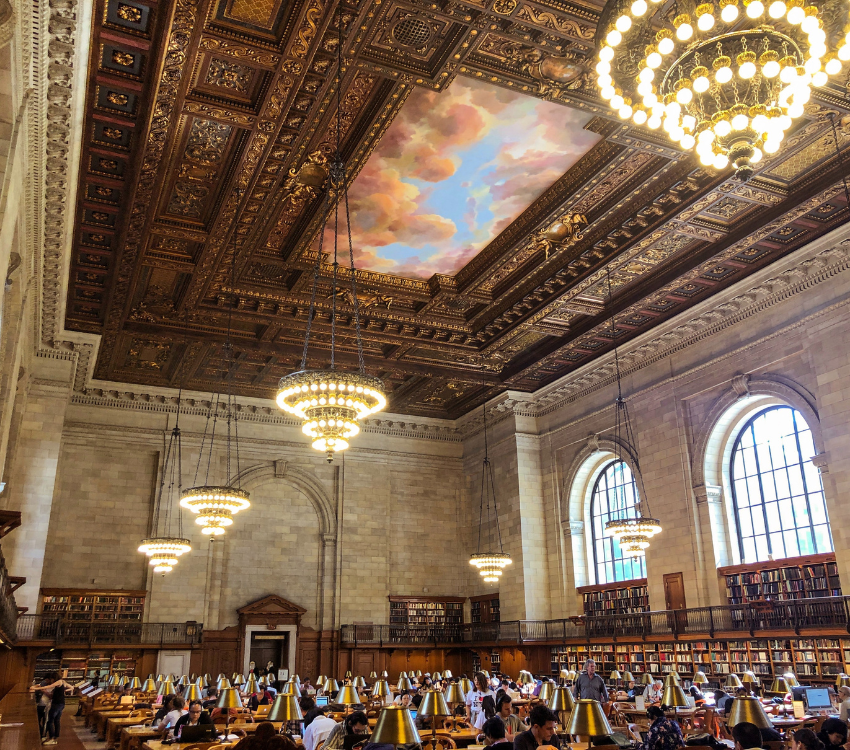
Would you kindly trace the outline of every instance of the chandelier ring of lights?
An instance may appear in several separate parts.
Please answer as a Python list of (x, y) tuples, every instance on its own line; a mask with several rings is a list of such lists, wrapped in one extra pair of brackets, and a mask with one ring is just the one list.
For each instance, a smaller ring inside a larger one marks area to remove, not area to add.
[[(822, 87), (841, 72), (850, 55), (850, 27), (845, 27), (843, 39), (827, 36), (819, 8), (805, 0), (743, 0), (743, 14), (737, 0), (700, 3), (696, 0), (677, 0), (673, 6), (668, 0), (609, 0), (598, 33), (599, 60), (596, 66), (600, 94), (622, 118), (652, 129), (663, 128), (671, 139), (686, 150), (695, 150), (702, 164), (724, 170), (731, 162), (741, 179), (748, 179), (763, 155), (777, 153), (787, 130), (803, 115), (813, 87)], [(837, 52), (827, 52), (828, 43), (837, 48)]]

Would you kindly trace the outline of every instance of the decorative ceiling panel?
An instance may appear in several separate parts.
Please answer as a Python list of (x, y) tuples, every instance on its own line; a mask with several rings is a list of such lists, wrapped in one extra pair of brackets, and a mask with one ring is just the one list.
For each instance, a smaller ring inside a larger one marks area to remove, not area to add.
[[(229, 376), (240, 394), (272, 399), (279, 377), (298, 367), (307, 321), (329, 159), (338, 138), (350, 173), (366, 368), (386, 382), (393, 412), (456, 417), (505, 389), (535, 390), (611, 349), (611, 315), (617, 313), (615, 341), (624, 343), (847, 220), (849, 213), (828, 115), (837, 115), (839, 147), (848, 148), (850, 121), (839, 91), (819, 91), (805, 120), (747, 184), (699, 167), (658, 133), (623, 125), (596, 99), (592, 42), (601, 7), (592, 0), (450, 0), (369, 0), (342, 3), (343, 58), (341, 132), (336, 127), (337, 4), (329, 0), (96, 0), (66, 327), (103, 335), (94, 376), (119, 381), (214, 390)], [(353, 298), (347, 290), (331, 298), (332, 260), (324, 243), (309, 365), (324, 368), (329, 358), (331, 310), (338, 308), (337, 362), (357, 363)], [(236, 364), (229, 369), (224, 344), (228, 320), (232, 321)]]

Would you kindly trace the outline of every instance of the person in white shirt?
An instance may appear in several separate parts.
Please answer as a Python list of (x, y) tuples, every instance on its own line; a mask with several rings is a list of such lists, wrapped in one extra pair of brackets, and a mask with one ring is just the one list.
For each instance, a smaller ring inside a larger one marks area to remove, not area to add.
[(474, 726), (482, 709), (482, 701), (485, 696), (491, 696), (495, 706), (496, 694), (490, 689), (486, 675), (481, 672), (477, 672), (474, 676), (474, 689), (470, 691), (466, 694), (466, 699), (467, 715), (470, 723)]
[(157, 728), (160, 731), (174, 727), (179, 719), (188, 712), (184, 709), (185, 703), (183, 698), (178, 696), (172, 700), (172, 709), (165, 716), (160, 723)]
[(840, 700), (839, 709), (839, 719), (842, 721), (847, 722), (850, 717), (850, 687), (843, 686), (838, 689), (839, 702)]
[(659, 680), (657, 680), (651, 684), (646, 686), (643, 696), (646, 704), (660, 703), (663, 696), (663, 683)]
[(325, 740), (336, 725), (336, 721), (320, 713), (309, 725), (304, 731), (303, 740), (304, 750), (315, 750), (316, 745), (320, 742)]

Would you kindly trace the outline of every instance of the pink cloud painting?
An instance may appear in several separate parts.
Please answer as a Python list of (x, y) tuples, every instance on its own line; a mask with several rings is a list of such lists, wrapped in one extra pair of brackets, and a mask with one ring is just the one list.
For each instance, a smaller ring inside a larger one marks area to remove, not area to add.
[(495, 237), (599, 140), (598, 135), (582, 129), (591, 116), (570, 108), (476, 81), (459, 78), (442, 93), (419, 89), (413, 92), (349, 190), (356, 267), (412, 278), (427, 278), (436, 273), (453, 275)]

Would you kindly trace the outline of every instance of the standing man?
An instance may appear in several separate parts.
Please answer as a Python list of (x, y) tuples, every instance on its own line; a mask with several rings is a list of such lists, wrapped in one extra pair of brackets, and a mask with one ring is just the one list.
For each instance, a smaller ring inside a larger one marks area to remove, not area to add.
[(609, 699), (606, 687), (602, 678), (595, 671), (596, 667), (595, 663), (592, 659), (588, 659), (585, 664), (585, 669), (578, 677), (575, 684), (575, 695), (576, 699), (592, 699), (602, 703), (607, 703)]

